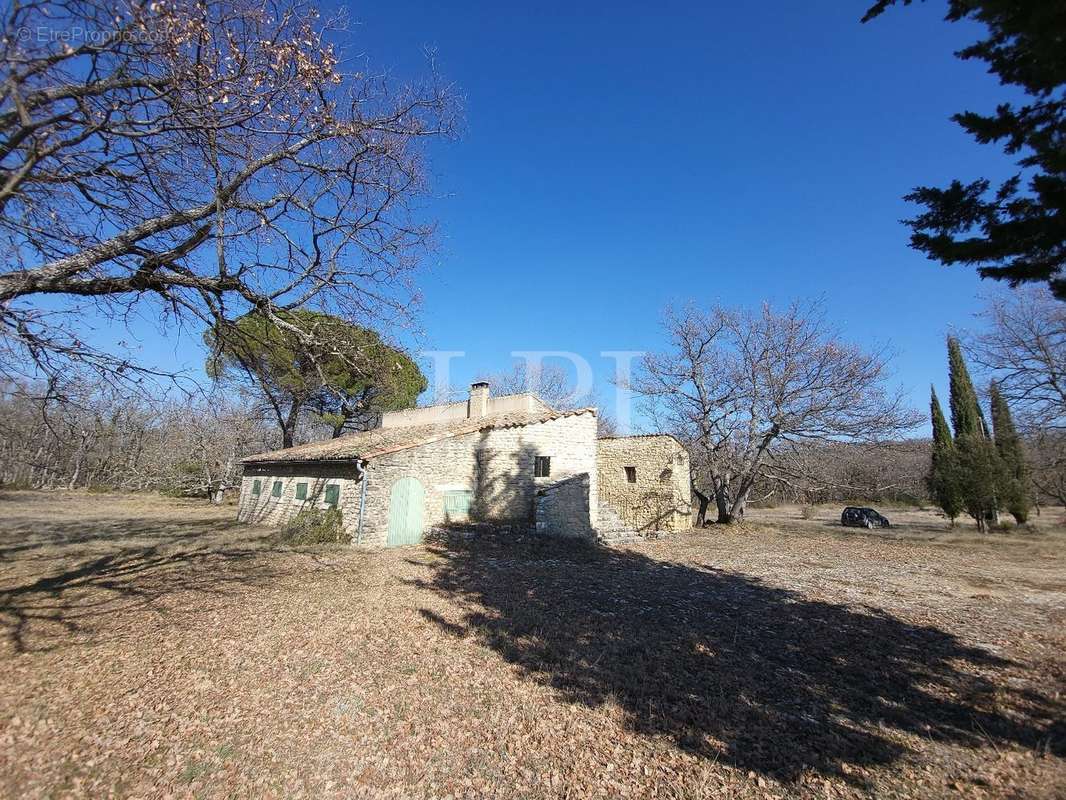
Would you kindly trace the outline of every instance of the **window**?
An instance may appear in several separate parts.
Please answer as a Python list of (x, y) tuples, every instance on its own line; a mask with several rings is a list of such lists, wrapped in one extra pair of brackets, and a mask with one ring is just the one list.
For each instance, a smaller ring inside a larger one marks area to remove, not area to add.
[(339, 485), (336, 484), (326, 485), (324, 491), (324, 501), (326, 505), (332, 508), (337, 508), (339, 504)]
[(636, 475), (636, 466), (627, 466), (624, 467), (626, 478), (628, 483), (636, 483), (637, 478)]
[(303, 482), (297, 483), (296, 487), (295, 496), (296, 500), (307, 500), (307, 494), (308, 484)]
[(274, 481), (272, 488), (272, 497), (281, 497), (282, 491), (282, 481)]
[(550, 456), (535, 456), (534, 475), (536, 477), (550, 477)]
[(468, 519), (470, 515), (470, 511), (473, 499), (473, 492), (466, 490), (452, 490), (444, 492), (444, 511), (446, 520), (455, 520)]
[(262, 484), (261, 479), (255, 479), (253, 482), (251, 493), (257, 496), (261, 494)]

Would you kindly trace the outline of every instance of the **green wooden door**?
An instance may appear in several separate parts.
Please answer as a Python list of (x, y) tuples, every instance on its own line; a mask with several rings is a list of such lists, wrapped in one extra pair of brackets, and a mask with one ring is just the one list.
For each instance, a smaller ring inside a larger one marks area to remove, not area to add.
[(388, 546), (398, 546), (416, 544), (421, 541), (424, 503), (424, 489), (416, 478), (406, 477), (396, 481), (391, 488), (389, 514)]

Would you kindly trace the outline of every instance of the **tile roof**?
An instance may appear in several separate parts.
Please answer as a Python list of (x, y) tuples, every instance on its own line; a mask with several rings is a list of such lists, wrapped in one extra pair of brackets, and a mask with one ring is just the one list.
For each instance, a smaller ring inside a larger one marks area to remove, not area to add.
[(364, 460), (445, 439), (486, 430), (524, 426), (587, 413), (596, 414), (595, 408), (582, 408), (568, 411), (543, 410), (512, 412), (471, 419), (464, 419), (435, 424), (382, 428), (349, 434), (335, 439), (310, 443), (290, 448), (252, 455), (243, 459), (243, 463), (253, 464), (258, 463), (321, 461)]

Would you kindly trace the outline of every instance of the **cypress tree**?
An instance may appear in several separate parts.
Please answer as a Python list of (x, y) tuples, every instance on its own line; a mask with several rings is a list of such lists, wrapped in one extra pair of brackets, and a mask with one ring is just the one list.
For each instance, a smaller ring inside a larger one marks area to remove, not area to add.
[(990, 388), (991, 415), (996, 450), (1002, 463), (1001, 497), (1004, 506), (1020, 525), (1027, 521), (1031, 503), (1028, 488), (1028, 473), (1021, 442), (1013, 422), (1009, 407), (1003, 397), (996, 382), (992, 381)]
[(959, 485), (960, 477), (958, 459), (951, 433), (934, 388), (931, 387), (930, 409), (933, 434), (933, 442), (930, 472), (927, 481), (930, 492), (934, 500), (950, 519), (953, 527), (958, 514), (964, 509)]
[(957, 337), (949, 336), (947, 342), (949, 364), (950, 404), (952, 423), (956, 440), (971, 435), (979, 436), (984, 435), (983, 415), (980, 409), (976, 393), (963, 357)]
[(947, 342), (949, 363), (950, 402), (958, 478), (957, 483), (963, 506), (967, 512), (977, 523), (979, 530), (986, 531), (989, 522), (997, 518), (999, 503), (999, 492), (1003, 473), (1002, 464), (995, 446), (988, 436), (988, 430), (958, 340), (949, 336)]

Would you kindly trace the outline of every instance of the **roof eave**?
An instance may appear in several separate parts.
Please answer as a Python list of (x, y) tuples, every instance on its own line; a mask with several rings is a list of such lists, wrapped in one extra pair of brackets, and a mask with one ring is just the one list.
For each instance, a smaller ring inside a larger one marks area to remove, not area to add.
[(357, 463), (367, 461), (367, 458), (360, 456), (345, 456), (343, 457), (318, 457), (296, 458), (259, 458), (251, 457), (241, 460), (241, 465), (272, 464), (316, 464), (325, 462), (328, 463)]

